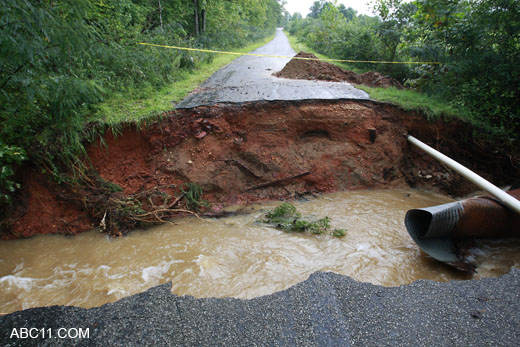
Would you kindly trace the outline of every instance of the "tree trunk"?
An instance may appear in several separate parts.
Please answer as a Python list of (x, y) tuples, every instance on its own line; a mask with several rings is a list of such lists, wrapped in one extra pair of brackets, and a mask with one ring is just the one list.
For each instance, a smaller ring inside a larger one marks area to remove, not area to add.
[(199, 7), (198, 0), (193, 0), (194, 8), (194, 23), (195, 35), (198, 36), (200, 32), (199, 29)]
[(202, 33), (206, 31), (206, 11), (207, 10), (203, 9), (201, 11), (201, 25), (200, 32)]
[(158, 0), (159, 10), (159, 15), (161, 31), (164, 32), (162, 17), (162, 9), (161, 2), (162, 1)]

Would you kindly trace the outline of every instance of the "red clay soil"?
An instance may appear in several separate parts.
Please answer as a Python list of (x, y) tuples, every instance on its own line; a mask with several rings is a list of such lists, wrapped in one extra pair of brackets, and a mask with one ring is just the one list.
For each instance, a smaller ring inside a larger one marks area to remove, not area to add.
[(35, 168), (30, 168), (25, 171), (22, 179), (23, 185), (23, 189), (18, 197), (14, 206), (9, 209), (6, 214), (8, 218), (2, 222), (10, 226), (8, 230), (1, 234), (2, 238), (19, 238), (28, 237), (38, 234), (52, 234), (56, 233), (70, 235), (85, 231), (92, 229), (92, 222), (87, 213), (79, 206), (71, 203), (59, 197), (62, 189), (49, 181), (47, 177), (40, 173)]
[[(214, 212), (229, 204), (245, 204), (265, 200), (297, 198), (306, 194), (344, 190), (399, 187), (425, 187), (458, 196), (471, 192), (476, 188), (434, 160), (408, 145), (402, 134), (410, 133), (446, 153), (499, 184), (519, 175), (509, 158), (496, 155), (491, 147), (470, 142), (472, 129), (459, 122), (427, 122), (420, 114), (410, 114), (390, 105), (367, 101), (311, 101), (254, 103), (242, 105), (222, 105), (175, 111), (161, 121), (148, 126), (140, 132), (132, 125), (128, 125), (117, 139), (109, 131), (105, 137), (108, 148), (93, 143), (87, 150), (94, 167), (104, 179), (120, 185), (126, 193), (131, 194), (158, 187), (173, 197), (178, 197), (183, 183), (192, 182), (200, 184), (204, 190), (204, 199), (211, 201)], [(100, 221), (88, 215), (80, 204), (74, 204), (61, 197), (60, 189), (29, 168), (23, 178), (23, 192), (18, 199), (19, 203), (9, 214), (9, 231), (4, 231), (3, 238), (25, 237), (37, 234), (54, 233), (72, 234), (91, 229), (99, 225)], [(305, 175), (293, 179), (283, 180), (300, 174)], [(262, 188), (253, 188), (263, 184)]]
[[(281, 71), (274, 73), (275, 76), (293, 79), (320, 80), (338, 82), (348, 82), (354, 84), (361, 84), (373, 87), (384, 87), (382, 88), (394, 87), (399, 89), (403, 88), (402, 84), (394, 79), (372, 71), (361, 74), (357, 74), (353, 71), (345, 70), (335, 65), (329, 63), (316, 60), (305, 60), (292, 58)], [(294, 58), (303, 58), (318, 59), (314, 54), (300, 51)]]

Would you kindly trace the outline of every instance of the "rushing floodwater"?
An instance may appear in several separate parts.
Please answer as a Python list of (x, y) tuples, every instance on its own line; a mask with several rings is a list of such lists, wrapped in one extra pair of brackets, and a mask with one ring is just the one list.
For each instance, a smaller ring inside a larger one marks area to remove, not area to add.
[[(407, 284), (419, 279), (443, 281), (468, 278), (424, 256), (407, 234), (403, 221), (407, 209), (441, 204), (452, 200), (442, 195), (412, 190), (382, 190), (335, 193), (314, 200), (294, 203), (303, 215), (330, 216), (333, 227), (347, 229), (347, 235), (339, 239), (327, 235), (289, 234), (255, 222), (267, 210), (279, 204), (275, 203), (252, 207), (250, 214), (218, 220), (202, 221), (191, 217), (145, 231), (136, 231), (123, 238), (110, 239), (97, 232), (84, 233), (72, 238), (56, 235), (43, 236), (25, 240), (0, 241), (0, 313), (6, 313), (35, 306), (70, 305), (86, 307), (98, 306), (167, 282), (172, 282), (173, 293), (198, 297), (229, 297), (250, 298), (279, 291), (306, 279), (312, 273), (318, 271), (331, 271), (348, 275), (357, 280), (388, 286)], [(520, 241), (503, 240), (482, 243), (478, 253), (483, 260), (474, 278), (496, 276), (506, 273), (511, 267), (520, 265)]]

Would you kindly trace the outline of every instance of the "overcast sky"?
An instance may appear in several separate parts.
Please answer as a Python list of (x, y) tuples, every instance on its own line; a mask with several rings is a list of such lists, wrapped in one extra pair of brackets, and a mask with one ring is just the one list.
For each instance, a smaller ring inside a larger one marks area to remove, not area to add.
[[(315, 0), (286, 0), (287, 4), (285, 5), (285, 9), (292, 14), (299, 12), (304, 17), (308, 14), (311, 7)], [(339, 0), (337, 5), (344, 4), (346, 8), (351, 7), (356, 10), (358, 14), (363, 14), (373, 16), (371, 7), (367, 4), (370, 0)]]

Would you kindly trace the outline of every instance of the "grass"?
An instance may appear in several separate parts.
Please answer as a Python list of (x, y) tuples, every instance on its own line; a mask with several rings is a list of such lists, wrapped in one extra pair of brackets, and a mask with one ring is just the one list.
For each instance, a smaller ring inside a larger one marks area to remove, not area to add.
[[(180, 71), (177, 81), (156, 91), (153, 87), (142, 88), (139, 90), (130, 89), (123, 93), (118, 93), (99, 105), (97, 113), (93, 116), (93, 120), (98, 120), (111, 125), (123, 122), (139, 121), (156, 116), (166, 111), (172, 110), (175, 104), (183, 99), (193, 90), (208, 78), (215, 72), (238, 57), (237, 55), (215, 54), (214, 59), (210, 62), (205, 62), (190, 71)], [(267, 38), (234, 51), (236, 52), (245, 53), (255, 49), (274, 39), (274, 34)]]
[(418, 110), (425, 114), (429, 120), (441, 118), (449, 118), (454, 117), (467, 120), (471, 118), (469, 112), (465, 110), (457, 108), (447, 103), (445, 100), (409, 89), (397, 89), (392, 87), (388, 88), (378, 88), (361, 85), (357, 85), (356, 88), (363, 90), (368, 93), (373, 100), (394, 104), (405, 110), (411, 111)]
[[(291, 47), (297, 52), (302, 51), (313, 54), (320, 59), (329, 59), (331, 58), (320, 53), (309, 47), (304, 43), (300, 41), (297, 37), (292, 35), (284, 29), (284, 32), (287, 36), (289, 40)], [(328, 62), (347, 70), (353, 71), (359, 73), (366, 72), (367, 70), (360, 69), (348, 63), (333, 61)]]
[(209, 206), (208, 202), (202, 199), (203, 194), (203, 190), (201, 186), (195, 183), (185, 183), (182, 188), (182, 192), (186, 198), (186, 202), (188, 209), (195, 212), (199, 212), (200, 208)]
[[(401, 90), (394, 88), (378, 88), (361, 85), (355, 87), (368, 93), (371, 99), (392, 104), (409, 111), (420, 111), (425, 114), (428, 120), (443, 118), (450, 118), (452, 117), (465, 120), (474, 123), (473, 118), (470, 112), (462, 108), (458, 108), (451, 105), (445, 100), (412, 90), (406, 89)], [(296, 51), (303, 51), (315, 54), (319, 59), (328, 59), (329, 57), (319, 53), (298, 40), (299, 39), (285, 31), (285, 33), (288, 37), (292, 48)], [(329, 62), (344, 69), (360, 73), (368, 71), (355, 68), (350, 64), (339, 62)]]

